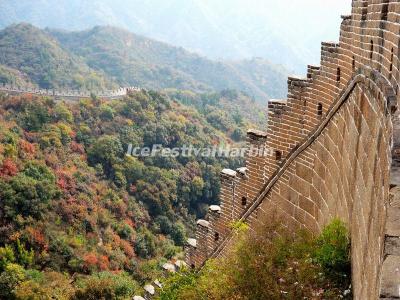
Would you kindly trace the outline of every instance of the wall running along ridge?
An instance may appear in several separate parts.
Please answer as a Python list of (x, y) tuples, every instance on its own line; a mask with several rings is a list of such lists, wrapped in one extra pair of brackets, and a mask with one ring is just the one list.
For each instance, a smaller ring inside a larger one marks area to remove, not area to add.
[(28, 86), (16, 86), (8, 84), (0, 84), (0, 92), (2, 92), (13, 95), (24, 94), (33, 94), (35, 95), (53, 97), (58, 99), (63, 98), (71, 100), (78, 100), (84, 98), (89, 98), (93, 95), (101, 98), (108, 99), (119, 99), (124, 97), (132, 93), (137, 92), (142, 90), (137, 87), (122, 87), (116, 90), (102, 90), (97, 91), (79, 90), (63, 89), (59, 90), (53, 89), (39, 89), (34, 87)]
[(308, 66), (307, 78), (289, 77), (288, 82), (288, 98), (283, 100), (270, 100), (268, 107), (268, 125), (266, 133), (250, 129), (247, 139), (248, 147), (260, 149), (261, 155), (253, 156), (248, 155), (245, 167), (235, 170), (222, 170), (221, 175), (221, 206), (211, 206), (206, 220), (198, 220), (195, 239), (190, 239), (186, 247), (186, 261), (191, 267), (200, 268), (208, 258), (223, 257), (235, 240), (229, 225), (238, 220), (245, 221), (251, 229), (270, 220), (272, 214), (279, 215), (288, 227), (294, 230), (303, 228), (316, 235), (336, 216), (348, 224), (352, 243), (352, 284), (354, 299), (400, 299), (400, 193), (396, 187), (400, 182), (400, 124), (397, 110), (400, 61), (400, 3), (396, 1), (374, 0), (364, 1), (352, 0), (352, 15), (342, 17), (339, 43), (322, 42), (320, 66)]

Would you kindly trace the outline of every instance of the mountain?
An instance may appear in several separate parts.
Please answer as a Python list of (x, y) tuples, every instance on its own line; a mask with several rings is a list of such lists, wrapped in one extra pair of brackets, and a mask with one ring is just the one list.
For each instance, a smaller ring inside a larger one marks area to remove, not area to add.
[[(230, 89), (240, 90), (261, 101), (270, 98), (284, 97), (286, 90), (286, 80), (288, 72), (282, 67), (273, 65), (262, 59), (257, 59), (235, 62), (220, 62), (207, 59), (182, 48), (173, 46), (134, 34), (122, 29), (106, 26), (98, 26), (86, 31), (71, 32), (47, 29), (42, 30), (25, 23), (8, 27), (0, 32), (0, 65), (17, 70), (26, 75), (33, 83), (45, 88), (62, 86), (75, 88), (84, 87), (92, 89), (114, 86), (139, 86), (145, 88), (158, 90), (172, 88), (197, 92), (209, 92)], [(0, 80), (6, 81), (10, 76), (2, 76)]]
[[(243, 131), (252, 123), (237, 107), (242, 105), (259, 112), (262, 107), (243, 95), (230, 92), (190, 98), (198, 104), (183, 105), (183, 97), (168, 96), (152, 91), (138, 91), (121, 100), (109, 101), (94, 98), (77, 101), (57, 101), (32, 95), (8, 96), (0, 93), (0, 283), (0, 299), (129, 299), (143, 292), (142, 286), (164, 276), (163, 264), (170, 260), (182, 259), (185, 241), (195, 227), (195, 218), (204, 217), (209, 205), (219, 203), (219, 175), (223, 168), (236, 168), (243, 165), (243, 157), (203, 155), (174, 155), (170, 150), (192, 145), (196, 149), (210, 149), (214, 146), (229, 145), (242, 148), (244, 141)], [(125, 156), (130, 144), (141, 149), (157, 144), (170, 151), (149, 156)], [(265, 124), (265, 116), (261, 116), (256, 122)], [(226, 113), (233, 109), (237, 114)], [(251, 115), (254, 121), (258, 114)]]
[(7, 67), (3, 65), (0, 65), (0, 83), (11, 83), (18, 86), (33, 86), (33, 85), (29, 77), (17, 70)]
[(243, 62), (218, 62), (210, 60), (177, 47), (142, 37), (121, 29), (112, 27), (98, 27), (82, 32), (71, 32), (49, 31), (64, 47), (78, 56), (83, 58), (91, 68), (103, 71), (122, 85), (137, 85), (153, 89), (168, 88), (187, 89), (197, 91), (206, 91), (228, 89), (234, 89), (241, 90), (259, 99), (273, 97), (280, 97), (285, 93), (287, 72), (284, 68), (272, 65), (262, 59)]
[[(23, 23), (0, 31), (0, 65), (3, 65), (4, 73), (10, 74), (10, 70), (17, 70), (26, 77), (33, 83), (43, 88), (57, 88), (61, 87), (78, 88), (90, 88), (92, 89), (113, 86), (106, 80), (105, 76), (89, 68), (82, 59), (63, 49), (56, 40), (45, 32), (28, 24)], [(4, 76), (3, 81), (14, 81), (11, 79)], [(9, 72), (5, 72), (7, 68)]]
[(289, 6), (288, 1), (260, 0), (171, 0), (167, 1), (155, 0), (99, 0), (93, 1), (67, 0), (42, 0), (38, 1), (24, 0), (17, 1), (3, 0), (0, 3), (0, 28), (23, 21), (42, 27), (49, 27), (70, 30), (82, 30), (98, 25), (111, 25), (125, 28), (136, 33), (182, 47), (214, 59), (240, 60), (255, 57), (261, 57), (299, 73), (304, 73), (308, 63), (319, 63), (319, 44), (322, 39), (337, 40), (337, 30), (340, 20), (337, 16), (348, 12), (351, 0), (314, 0), (292, 1)]

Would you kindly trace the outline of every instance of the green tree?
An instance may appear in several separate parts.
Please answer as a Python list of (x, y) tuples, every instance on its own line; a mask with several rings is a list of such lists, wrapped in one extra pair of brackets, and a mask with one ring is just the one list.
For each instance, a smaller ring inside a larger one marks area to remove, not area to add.
[(317, 240), (317, 245), (315, 253), (315, 260), (329, 273), (335, 274), (341, 277), (349, 273), (351, 267), (350, 260), (350, 240), (348, 231), (344, 223), (340, 219), (335, 219), (323, 229), (322, 233)]
[(50, 115), (47, 107), (40, 103), (30, 103), (25, 106), (25, 110), (24, 111), (20, 116), (20, 122), (22, 126), (25, 130), (32, 131), (38, 131), (42, 128), (44, 124), (48, 123), (50, 120)]
[(145, 258), (149, 258), (153, 256), (154, 256), (156, 248), (155, 239), (154, 235), (148, 230), (144, 228), (143, 228), (138, 232), (137, 237), (135, 243), (135, 251), (140, 257)]
[(182, 246), (185, 244), (186, 240), (186, 231), (185, 226), (181, 223), (176, 223), (178, 224), (174, 224), (172, 229), (171, 236), (173, 240), (177, 246)]
[(17, 264), (13, 264), (11, 263), (6, 265), (5, 269), (0, 275), (0, 298), (7, 299), (15, 299), (14, 289), (22, 282), (25, 280), (25, 271), (23, 267)]
[(69, 123), (73, 123), (74, 119), (73, 115), (69, 108), (64, 104), (66, 103), (59, 103), (55, 106), (54, 111), (54, 116), (56, 121), (61, 121)]
[(107, 272), (103, 272), (101, 273), (95, 274), (86, 279), (81, 283), (83, 287), (77, 290), (75, 294), (72, 298), (72, 300), (98, 300), (102, 299), (106, 300), (110, 299), (120, 300), (129, 299), (133, 297), (135, 293), (139, 290), (138, 284), (129, 277), (126, 273), (122, 273), (117, 275)]
[(16, 261), (15, 254), (14, 256), (14, 251), (12, 247), (8, 245), (5, 245), (5, 247), (1, 247), (0, 250), (0, 272), (3, 272), (8, 264), (13, 263)]
[(108, 105), (104, 104), (100, 106), (100, 118), (104, 121), (110, 121), (114, 119), (115, 111), (113, 108)]
[(10, 221), (15, 220), (17, 215), (21, 215), (24, 217), (32, 217), (38, 219), (42, 217), (44, 212), (46, 211), (51, 200), (58, 198), (60, 194), (55, 182), (55, 177), (45, 166), (35, 163), (29, 163), (22, 173), (20, 173), (13, 177), (8, 181), (0, 180), (0, 197), (2, 200), (0, 207), (6, 219)]
[(119, 163), (123, 154), (122, 146), (120, 141), (117, 137), (113, 136), (106, 135), (101, 137), (95, 142), (93, 146), (89, 148), (88, 153), (88, 159), (90, 164), (94, 166), (98, 163), (102, 165), (105, 173), (109, 176), (113, 173), (113, 165)]

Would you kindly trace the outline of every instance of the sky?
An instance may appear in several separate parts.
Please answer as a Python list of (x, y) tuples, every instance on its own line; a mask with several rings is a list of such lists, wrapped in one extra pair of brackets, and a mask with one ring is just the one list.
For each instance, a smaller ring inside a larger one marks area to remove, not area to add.
[(17, 0), (0, 0), (0, 28), (23, 21), (31, 23), (42, 28), (47, 27), (71, 30), (82, 30), (98, 25), (112, 25), (125, 28), (132, 32), (182, 47), (214, 59), (241, 59), (255, 57), (262, 57), (297, 71), (304, 71), (306, 63), (315, 64), (319, 63), (321, 41), (338, 41), (341, 20), (340, 15), (351, 13), (351, 0)]

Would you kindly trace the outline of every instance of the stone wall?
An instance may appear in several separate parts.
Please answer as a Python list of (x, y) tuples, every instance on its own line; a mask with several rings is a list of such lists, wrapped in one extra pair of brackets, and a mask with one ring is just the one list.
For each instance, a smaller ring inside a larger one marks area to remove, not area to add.
[(90, 98), (92, 94), (98, 97), (103, 98), (114, 99), (121, 98), (131, 93), (136, 91), (140, 91), (142, 89), (135, 87), (130, 87), (120, 88), (116, 90), (109, 90), (93, 91), (83, 90), (61, 89), (60, 90), (54, 89), (40, 89), (35, 87), (29, 86), (16, 86), (8, 84), (0, 84), (0, 92), (5, 92), (11, 94), (32, 94), (60, 98), (73, 99)]
[[(254, 130), (248, 132), (249, 148), (264, 149), (256, 155), (248, 155), (246, 166), (237, 170), (223, 170), (221, 174), (221, 206), (212, 208), (206, 222), (198, 225), (200, 234), (196, 234), (197, 240), (187, 246), (190, 265), (200, 268), (207, 258), (222, 256), (234, 241), (230, 228), (230, 223), (240, 220), (247, 222), (252, 229), (256, 224), (268, 222), (270, 214), (279, 214), (290, 229), (303, 228), (316, 235), (333, 217), (339, 217), (348, 224), (352, 240), (352, 273), (354, 299), (376, 299), (380, 296), (382, 272), (381, 268), (385, 258), (385, 239), (388, 235), (385, 228), (390, 188), (400, 183), (392, 164), (392, 156), (399, 155), (399, 118), (397, 112), (398, 94), (400, 39), (400, 2), (380, 0), (359, 1), (353, 0), (351, 15), (342, 17), (339, 43), (326, 42), (321, 45), (321, 66), (308, 66), (306, 78), (289, 77), (288, 82), (288, 98), (283, 100), (270, 100), (268, 107), (268, 127), (265, 133)], [(399, 298), (400, 294), (381, 292), (382, 297)]]

